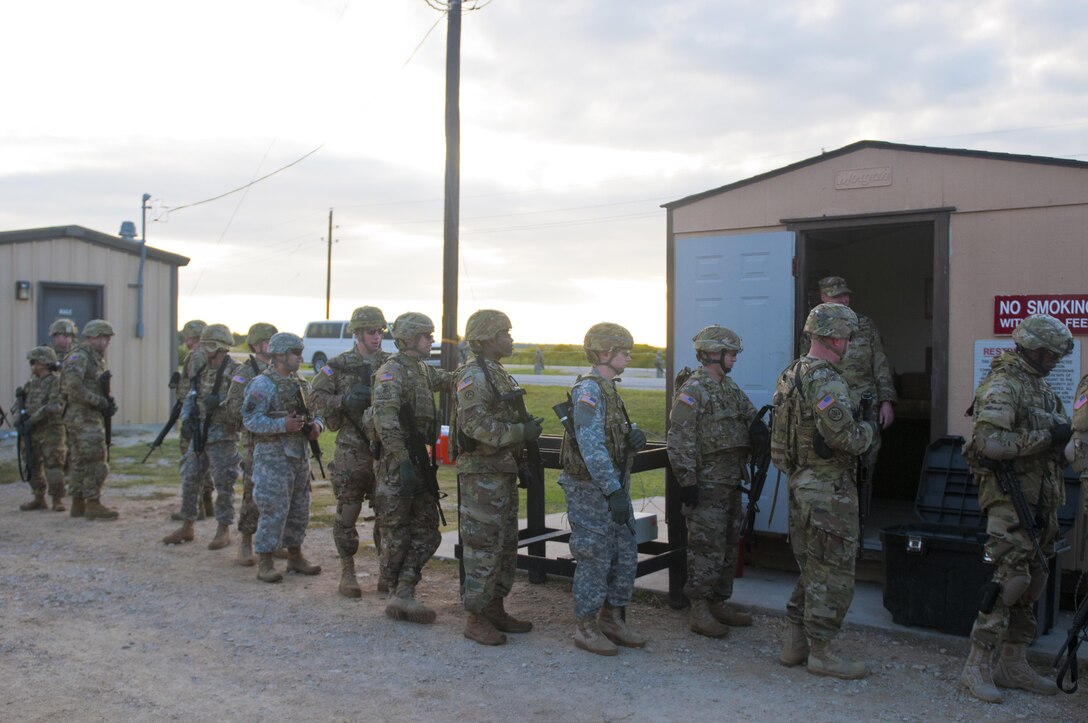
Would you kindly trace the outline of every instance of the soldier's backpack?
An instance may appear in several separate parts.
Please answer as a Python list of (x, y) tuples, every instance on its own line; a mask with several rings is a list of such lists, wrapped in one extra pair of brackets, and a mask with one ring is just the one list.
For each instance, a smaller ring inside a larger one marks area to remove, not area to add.
[(800, 413), (799, 405), (802, 392), (801, 367), (799, 358), (793, 362), (779, 375), (772, 400), (774, 409), (771, 428), (771, 459), (777, 469), (789, 476), (798, 467), (796, 435)]

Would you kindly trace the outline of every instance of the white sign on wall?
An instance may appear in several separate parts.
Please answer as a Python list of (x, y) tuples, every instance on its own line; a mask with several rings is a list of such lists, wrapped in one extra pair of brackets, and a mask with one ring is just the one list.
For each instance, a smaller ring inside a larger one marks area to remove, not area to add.
[[(1071, 409), (1074, 393), (1081, 377), (1080, 361), (1081, 339), (1074, 339), (1073, 352), (1062, 359), (1046, 378), (1047, 382), (1062, 401), (1068, 414)], [(990, 339), (986, 340), (976, 340), (974, 344), (974, 381), (973, 388), (976, 389), (990, 369), (992, 359), (1004, 352), (1015, 348), (1015, 343), (1010, 339)]]

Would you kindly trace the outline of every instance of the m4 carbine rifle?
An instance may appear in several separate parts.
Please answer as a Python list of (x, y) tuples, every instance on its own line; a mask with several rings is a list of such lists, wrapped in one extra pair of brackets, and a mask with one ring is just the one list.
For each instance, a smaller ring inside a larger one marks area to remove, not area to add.
[(26, 390), (22, 387), (18, 387), (15, 391), (17, 406), (12, 412), (17, 417), (14, 425), (18, 433), (17, 452), (20, 476), (23, 481), (32, 481), (34, 474), (33, 454), (30, 431), (30, 415), (26, 408)]
[(1022, 529), (1027, 533), (1032, 543), (1044, 574), (1049, 575), (1050, 571), (1047, 560), (1040, 543), (1040, 530), (1018, 481), (1011, 461), (1000, 461), (983, 458), (981, 462), (982, 466), (994, 472), (1001, 490), (1010, 497), (1019, 522), (1007, 531), (1012, 532)]
[(322, 452), (318, 440), (308, 438), (314, 427), (312, 415), (311, 417), (301, 386), (299, 386), (297, 392), (299, 405), (305, 419), (303, 426), (300, 433), (307, 439), (312, 455), (317, 462), (323, 480), (326, 476), (322, 461)]
[(117, 407), (114, 399), (111, 393), (111, 384), (112, 374), (108, 369), (99, 376), (99, 385), (101, 394), (105, 397), (108, 402), (108, 408), (102, 412), (104, 423), (104, 433), (107, 457), (107, 462), (109, 459), (109, 450), (112, 443), (112, 416), (117, 412)]
[[(1081, 603), (1077, 610), (1065, 641), (1055, 658), (1053, 666), (1057, 672), (1056, 683), (1061, 690), (1069, 695), (1077, 691), (1078, 685), (1078, 670), (1077, 651), (1081, 642), (1088, 639), (1088, 596)], [(1066, 686), (1065, 679), (1068, 674), (1070, 685)], [(1061, 662), (1064, 654), (1065, 660)]]
[[(180, 416), (183, 404), (182, 400), (176, 400), (172, 408), (167, 421), (156, 437), (142, 461), (142, 463), (146, 463), (153, 452), (162, 445), (165, 438), (169, 433)], [(172, 374), (168, 387), (175, 391), (180, 381), (180, 372), (176, 371)]]
[[(771, 462), (770, 451), (770, 428), (773, 423), (774, 406), (769, 404), (759, 410), (751, 425), (750, 430), (760, 429), (760, 434), (749, 433), (754, 445), (758, 442), (758, 446), (753, 446), (748, 464), (750, 482), (748, 487), (740, 487), (746, 493), (748, 500), (747, 509), (740, 533), (745, 542), (747, 549), (751, 548), (756, 515), (759, 511), (758, 502), (762, 495)], [(763, 417), (767, 415), (767, 422), (763, 422)]]
[(400, 407), (398, 415), (407, 453), (411, 464), (419, 478), (423, 480), (427, 491), (434, 499), (443, 528), (447, 525), (440, 501), (442, 497), (437, 477), (438, 463), (433, 443), (429, 455), (427, 449), (427, 443), (423, 435), (416, 426), (414, 411), (410, 403), (404, 402)]

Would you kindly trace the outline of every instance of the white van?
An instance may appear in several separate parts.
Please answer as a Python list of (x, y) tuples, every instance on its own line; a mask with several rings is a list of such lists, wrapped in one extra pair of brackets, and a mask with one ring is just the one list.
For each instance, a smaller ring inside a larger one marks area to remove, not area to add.
[[(347, 330), (349, 320), (322, 320), (308, 323), (303, 338), (304, 354), (310, 362), (315, 370), (324, 365), (328, 359), (350, 349), (354, 343), (353, 334)], [(382, 349), (390, 353), (396, 353), (396, 349), (391, 333), (387, 330), (383, 336)]]

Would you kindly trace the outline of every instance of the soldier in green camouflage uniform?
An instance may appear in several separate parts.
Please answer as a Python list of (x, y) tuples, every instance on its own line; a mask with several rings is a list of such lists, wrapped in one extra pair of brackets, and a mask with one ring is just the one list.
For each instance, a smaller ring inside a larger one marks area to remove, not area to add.
[(187, 429), (191, 439), (196, 433), (191, 421), (195, 416), (199, 421), (200, 439), (194, 439), (182, 459), (182, 507), (183, 523), (179, 529), (163, 538), (163, 544), (179, 544), (194, 540), (194, 530), (204, 478), (210, 474), (216, 486), (215, 514), (218, 524), (216, 534), (207, 547), (211, 550), (222, 549), (230, 544), (229, 526), (234, 522), (233, 489), (239, 473), (240, 457), (237, 449), (238, 435), (238, 420), (230, 414), (225, 403), (232, 377), (239, 364), (228, 354), (235, 338), (224, 324), (210, 324), (201, 332), (200, 348), (206, 362), (188, 384), (190, 391), (186, 396), (181, 413), (183, 429)]
[(1080, 514), (1082, 518), (1088, 518), (1088, 491), (1083, 483), (1088, 479), (1088, 373), (1079, 382), (1074, 398), (1072, 417), (1072, 437), (1065, 449), (1065, 455), (1067, 460), (1078, 474), (1082, 483), (1081, 506)]
[[(1002, 702), (999, 687), (1018, 688), (1043, 694), (1055, 694), (1058, 690), (1053, 680), (1038, 675), (1026, 662), (1026, 649), (1035, 636), (1036, 624), (1033, 607), (1046, 588), (1047, 575), (1026, 530), (1021, 526), (1010, 497), (1001, 490), (993, 468), (994, 463), (1009, 462), (1036, 520), (1040, 521), (1039, 540), (1046, 558), (1053, 558), (1058, 531), (1057, 511), (1065, 502), (1062, 453), (1073, 433), (1062, 403), (1044, 379), (1061, 359), (1073, 350), (1072, 335), (1062, 322), (1050, 316), (1032, 315), (1023, 320), (1012, 335), (1017, 347), (992, 359), (990, 371), (977, 388), (973, 406), (974, 431), (964, 453), (979, 488), (979, 506), (987, 516), (986, 558), (995, 564), (994, 575), (980, 596), (984, 600), (971, 633), (972, 647), (960, 681), (974, 697), (990, 702)], [(1000, 644), (996, 667), (991, 661)]]
[(643, 648), (649, 640), (626, 624), (624, 613), (633, 590), (637, 563), (637, 551), (630, 494), (630, 474), (636, 452), (645, 447), (645, 434), (630, 423), (615, 382), (630, 361), (633, 338), (628, 330), (617, 324), (605, 322), (593, 325), (584, 336), (583, 349), (593, 370), (579, 377), (571, 391), (570, 427), (566, 427), (560, 455), (563, 469), (558, 481), (564, 492), (571, 531), (569, 549), (577, 562), (572, 592), (577, 625), (573, 638), (576, 647), (598, 655), (617, 655), (619, 646)]
[(64, 468), (67, 456), (67, 442), (65, 428), (62, 418), (64, 407), (60, 391), (61, 381), (57, 371), (59, 367), (55, 352), (49, 346), (39, 346), (31, 350), (27, 356), (33, 374), (23, 387), (25, 395), (25, 409), (29, 416), (24, 427), (22, 422), (15, 422), (19, 434), (29, 434), (31, 441), (33, 476), (29, 483), (35, 499), (20, 506), (21, 511), (44, 510), (49, 508), (45, 500), (46, 492), (51, 496), (53, 511), (64, 511), (63, 499), (65, 492)]
[(108, 369), (103, 356), (114, 334), (111, 324), (97, 318), (88, 322), (84, 329), (84, 339), (64, 360), (61, 372), (61, 390), (66, 406), (65, 416), (70, 452), (68, 483), (72, 501), (71, 516), (110, 520), (118, 518), (117, 511), (104, 507), (100, 502), (101, 491), (109, 472), (105, 437), (104, 416), (112, 416), (118, 411), (114, 400), (101, 393), (100, 378)]
[(518, 503), (517, 478), (524, 442), (538, 439), (542, 432), (541, 418), (522, 421), (517, 399), (524, 393), (499, 360), (514, 353), (510, 320), (504, 313), (494, 310), (478, 310), (467, 320), (465, 338), (476, 357), (459, 368), (455, 375), (456, 415), (451, 426), (451, 441), (457, 452), (459, 496), (459, 529), (463, 552), (464, 580), (461, 599), (468, 614), (464, 636), (484, 645), (496, 645), (506, 643), (504, 632), (529, 632), (533, 624), (512, 617), (505, 611), (504, 602), (512, 587), (516, 565), (518, 534)]
[(242, 466), (243, 482), (243, 492), (237, 527), (241, 536), (239, 554), (235, 561), (238, 565), (251, 566), (255, 564), (251, 540), (257, 529), (259, 512), (253, 500), (253, 474), (254, 437), (242, 424), (241, 413), (245, 390), (251, 380), (263, 372), (269, 365), (268, 342), (278, 331), (274, 325), (264, 322), (257, 322), (250, 327), (247, 334), (247, 341), (251, 354), (246, 362), (236, 367), (231, 377), (226, 403), (227, 414), (239, 428), (244, 450)]
[[(207, 363), (199, 347), (200, 337), (208, 323), (198, 319), (186, 322), (181, 331), (182, 340), (188, 351), (182, 362), (181, 375), (182, 383), (178, 385), (175, 391), (177, 400), (183, 403), (189, 391), (188, 381)], [(202, 502), (198, 510), (197, 520), (202, 520), (214, 513), (212, 493), (214, 486), (209, 470), (203, 482), (201, 494)], [(178, 463), (179, 476), (185, 455), (191, 442), (190, 436), (183, 426), (180, 431), (179, 447), (181, 456)], [(184, 518), (179, 510), (171, 515), (172, 520), (181, 522)]]
[(51, 339), (47, 345), (54, 350), (58, 360), (62, 359), (70, 352), (73, 347), (75, 337), (78, 333), (78, 328), (72, 320), (67, 318), (57, 318), (50, 326), (48, 332)]
[(452, 375), (425, 364), (433, 342), (434, 324), (428, 317), (418, 312), (405, 312), (394, 321), (393, 333), (399, 352), (378, 369), (373, 390), (373, 405), (367, 414), (372, 420), (382, 451), (377, 466), (377, 483), (373, 501), (380, 537), (380, 576), (391, 592), (385, 614), (394, 619), (420, 623), (433, 623), (436, 613), (415, 599), (415, 588), (421, 577), (422, 568), (440, 545), (438, 501), (427, 487), (421, 471), (412, 466), (406, 447), (407, 430), (401, 428), (401, 406), (405, 405), (412, 410), (417, 433), (430, 443), (437, 439), (437, 413), (433, 397), (435, 390), (449, 390)]
[(700, 366), (674, 393), (667, 443), (670, 464), (678, 483), (683, 515), (687, 524), (687, 580), (683, 592), (691, 601), (689, 627), (693, 632), (711, 637), (722, 637), (728, 633), (729, 626), (751, 626), (751, 615), (725, 603), (732, 596), (742, 515), (741, 486), (746, 477), (745, 464), (751, 453), (749, 428), (755, 420), (756, 410), (749, 398), (728, 375), (743, 348), (741, 338), (729, 329), (714, 325), (702, 330), (692, 338)]
[(359, 546), (359, 536), (356, 527), (365, 500), (372, 498), (375, 486), (374, 463), (369, 440), (362, 427), (364, 414), (371, 404), (373, 374), (392, 356), (380, 348), (387, 324), (382, 311), (371, 305), (355, 309), (347, 328), (355, 337), (354, 347), (330, 359), (315, 375), (312, 382), (314, 406), (322, 415), (331, 430), (338, 431), (334, 456), (329, 468), (330, 479), (337, 499), (337, 511), (333, 526), (333, 538), (341, 563), (341, 576), (338, 592), (346, 597), (356, 598), (362, 595), (355, 573), (354, 558)]
[(859, 542), (858, 499), (855, 476), (859, 456), (869, 448), (876, 434), (876, 422), (854, 419), (857, 412), (848, 387), (836, 366), (845, 356), (858, 327), (856, 314), (844, 305), (824, 303), (811, 310), (804, 327), (811, 340), (808, 353), (792, 363), (779, 377), (774, 397), (775, 411), (772, 435), (772, 458), (776, 466), (789, 475), (789, 526), (791, 546), (801, 573), (787, 606), (788, 636), (778, 660), (787, 666), (807, 663), (808, 672), (855, 680), (869, 674), (866, 664), (842, 660), (830, 650), (830, 642), (838, 633), (854, 594), (856, 552)]

